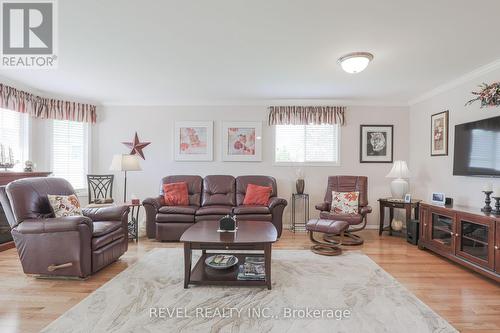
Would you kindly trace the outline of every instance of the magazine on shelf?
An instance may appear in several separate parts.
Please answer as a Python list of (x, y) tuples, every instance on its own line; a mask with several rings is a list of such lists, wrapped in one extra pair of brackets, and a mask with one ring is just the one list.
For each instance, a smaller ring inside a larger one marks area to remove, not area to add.
[(265, 280), (265, 270), (264, 257), (260, 256), (245, 257), (245, 263), (239, 266), (238, 276), (238, 280)]
[(264, 256), (248, 256), (246, 257), (245, 258), (245, 263), (262, 264), (264, 264), (265, 261)]

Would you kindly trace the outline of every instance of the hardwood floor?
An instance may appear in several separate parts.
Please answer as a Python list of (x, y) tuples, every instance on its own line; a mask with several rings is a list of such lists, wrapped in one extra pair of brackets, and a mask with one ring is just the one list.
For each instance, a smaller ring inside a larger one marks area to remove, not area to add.
[[(429, 252), (418, 250), (416, 246), (410, 245), (403, 239), (384, 235), (380, 238), (375, 230), (367, 230), (361, 233), (366, 241), (364, 245), (347, 249), (361, 250), (435, 311), (447, 320), (456, 328), (462, 332), (500, 332), (500, 286), (494, 282)], [(162, 243), (140, 238), (138, 245), (131, 242), (127, 253), (118, 261), (85, 281), (71, 280), (42, 280), (24, 275), (15, 248), (0, 253), (0, 332), (37, 332), (80, 301), (89, 294), (135, 262), (151, 249), (159, 247), (180, 247), (178, 243)], [(282, 238), (275, 245), (275, 249), (309, 249), (310, 243), (304, 232), (295, 234), (285, 230)]]

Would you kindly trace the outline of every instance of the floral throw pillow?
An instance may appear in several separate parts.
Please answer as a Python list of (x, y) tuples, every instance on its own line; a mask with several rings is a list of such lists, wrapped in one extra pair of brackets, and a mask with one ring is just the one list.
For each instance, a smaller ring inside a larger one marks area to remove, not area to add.
[(51, 207), (56, 218), (60, 217), (75, 216), (83, 216), (79, 201), (76, 195), (48, 195), (48, 199), (50, 203)]
[(331, 213), (340, 214), (358, 214), (359, 200), (359, 192), (340, 192), (332, 191)]

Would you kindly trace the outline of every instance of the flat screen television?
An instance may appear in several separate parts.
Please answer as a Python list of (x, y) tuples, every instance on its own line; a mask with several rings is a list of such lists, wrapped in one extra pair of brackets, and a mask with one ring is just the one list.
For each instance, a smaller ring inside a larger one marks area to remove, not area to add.
[(453, 175), (466, 176), (500, 177), (500, 116), (462, 124), (455, 125), (454, 157)]

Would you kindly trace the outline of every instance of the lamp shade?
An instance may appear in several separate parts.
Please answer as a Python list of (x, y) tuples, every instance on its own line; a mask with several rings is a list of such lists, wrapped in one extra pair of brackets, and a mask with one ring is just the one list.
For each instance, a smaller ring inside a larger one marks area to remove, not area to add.
[(136, 155), (135, 155), (118, 154), (113, 156), (112, 162), (110, 167), (110, 171), (140, 171), (142, 170), (138, 159)]
[(397, 178), (395, 179), (404, 178), (409, 178), (410, 176), (410, 172), (407, 166), (407, 165), (406, 161), (398, 160), (396, 160), (393, 165), (392, 169), (386, 177), (389, 178)]

